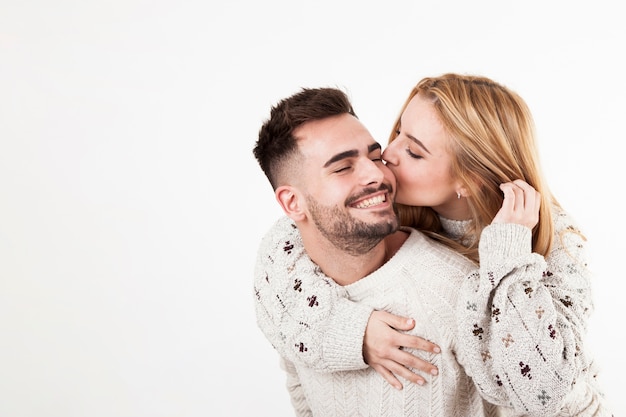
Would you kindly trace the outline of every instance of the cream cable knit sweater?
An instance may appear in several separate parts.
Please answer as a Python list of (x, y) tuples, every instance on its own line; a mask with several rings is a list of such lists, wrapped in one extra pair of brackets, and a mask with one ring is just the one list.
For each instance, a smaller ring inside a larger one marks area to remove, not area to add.
[[(409, 317), (421, 317), (411, 333), (439, 342), (443, 352), (437, 356), (418, 351), (412, 352), (437, 365), (440, 372), (437, 377), (427, 377), (427, 385), (406, 384), (403, 390), (396, 390), (371, 368), (352, 371), (320, 372), (304, 365), (286, 361), (282, 364), (287, 373), (291, 399), (298, 416), (382, 416), (386, 417), (417, 416), (496, 416), (496, 407), (483, 401), (471, 380), (454, 356), (458, 348), (455, 327), (455, 311), (459, 286), (474, 266), (463, 257), (427, 238), (413, 229), (410, 236), (400, 249), (385, 265), (361, 280), (342, 288), (345, 296), (359, 303)], [(276, 252), (276, 246), (263, 248), (262, 253), (268, 250), (274, 256), (265, 259), (273, 274), (278, 264), (283, 273), (295, 279), (302, 273), (309, 273), (313, 263), (297, 261), (289, 250)], [(288, 241), (297, 246), (302, 245), (297, 230), (287, 223), (279, 223), (280, 232), (289, 232)], [(258, 281), (257, 292), (261, 298), (272, 295), (269, 284), (275, 277), (271, 275)], [(306, 299), (306, 307), (315, 310), (320, 300), (312, 293)], [(296, 285), (289, 290), (299, 294), (295, 296), (304, 302)], [(264, 309), (259, 316), (263, 321)], [(259, 273), (266, 269), (261, 266)]]
[[(493, 403), (508, 407), (508, 415), (610, 416), (603, 403), (603, 399), (595, 384), (595, 374), (590, 357), (583, 344), (587, 319), (592, 309), (588, 273), (584, 257), (584, 240), (567, 214), (559, 211), (556, 217), (557, 236), (554, 247), (547, 259), (531, 252), (530, 229), (515, 225), (493, 225), (486, 228), (481, 237), (480, 247), (481, 267), (457, 285), (454, 319), (446, 328), (457, 342), (457, 357), (473, 380), (483, 397)], [(365, 327), (373, 304), (360, 301), (321, 273), (305, 254), (297, 229), (287, 218), (283, 218), (271, 229), (262, 242), (255, 271), (256, 306), (259, 327), (281, 355), (290, 361), (321, 372), (364, 369), (361, 349)], [(462, 222), (443, 221), (451, 237), (458, 237), (467, 225)], [(442, 344), (437, 338), (418, 332), (416, 334)], [(421, 321), (423, 315), (403, 314)]]

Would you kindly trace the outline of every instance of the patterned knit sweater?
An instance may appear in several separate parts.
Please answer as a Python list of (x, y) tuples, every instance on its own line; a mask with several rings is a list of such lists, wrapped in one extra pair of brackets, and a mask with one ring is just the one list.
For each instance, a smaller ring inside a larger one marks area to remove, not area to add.
[[(352, 371), (320, 372), (301, 364), (284, 361), (283, 365), (288, 374), (291, 399), (298, 416), (382, 416), (386, 417), (417, 416), (496, 416), (496, 407), (485, 403), (473, 383), (455, 356), (458, 346), (455, 328), (455, 312), (459, 285), (473, 269), (473, 264), (460, 255), (427, 238), (416, 230), (411, 230), (410, 236), (397, 253), (385, 264), (370, 275), (342, 288), (344, 296), (360, 304), (410, 317), (420, 317), (411, 333), (438, 341), (443, 353), (436, 355), (410, 350), (440, 368), (438, 377), (427, 377), (426, 385), (407, 384), (403, 390), (396, 390), (371, 368)], [(289, 250), (277, 252), (270, 248), (263, 248), (278, 257), (266, 258), (271, 270), (280, 264), (284, 275), (291, 275), (295, 280), (303, 271), (300, 253)], [(291, 232), (288, 240), (300, 248), (302, 244), (296, 230), (287, 224)], [(307, 308), (315, 310), (317, 300), (314, 295), (309, 294)], [(259, 283), (269, 289), (268, 280), (273, 280), (274, 276), (268, 276)], [(257, 287), (257, 293), (263, 298), (264, 289)], [(320, 273), (311, 262), (308, 266)], [(298, 287), (290, 290), (299, 293)]]
[[(587, 319), (592, 310), (589, 275), (584, 255), (584, 239), (567, 214), (559, 211), (555, 216), (556, 238), (552, 252), (545, 258), (531, 252), (531, 235), (529, 229), (519, 225), (499, 224), (489, 226), (482, 232), (480, 244), (481, 269), (471, 271), (461, 281), (452, 274), (446, 274), (438, 281), (414, 280), (418, 301), (408, 298), (408, 292), (401, 291), (399, 300), (369, 298), (351, 290), (373, 280), (363, 280), (346, 287), (341, 287), (324, 275), (305, 253), (298, 231), (288, 218), (281, 218), (261, 241), (255, 272), (257, 324), (279, 353), (286, 359), (285, 368), (307, 374), (354, 370), (374, 374), (362, 359), (362, 343), (366, 325), (372, 309), (382, 309), (416, 319), (417, 324), (412, 333), (433, 341), (442, 347), (443, 354), (426, 357), (441, 369), (441, 361), (452, 358), (459, 362), (483, 398), (500, 406), (500, 413), (513, 416), (610, 416), (595, 382), (596, 373), (589, 352), (583, 347)], [(392, 266), (385, 265), (385, 272), (399, 263), (405, 278), (413, 276), (429, 277), (433, 267), (442, 268), (453, 257), (448, 249), (429, 243), (440, 257), (432, 258), (422, 273), (413, 269), (424, 251), (421, 247), (410, 256), (394, 257)], [(451, 238), (460, 236), (468, 223), (442, 220)], [(390, 288), (400, 287), (400, 277), (384, 275)], [(289, 379), (293, 394), (302, 388), (292, 373)], [(441, 320), (432, 333), (423, 327), (431, 324), (434, 316)], [(404, 301), (411, 305), (395, 310), (388, 307)], [(427, 388), (404, 384), (408, 388), (417, 392)], [(422, 293), (428, 289), (438, 296), (424, 297)], [(433, 306), (433, 299), (448, 301)], [(455, 291), (445, 292), (449, 284)], [(434, 377), (431, 382), (446, 378)]]

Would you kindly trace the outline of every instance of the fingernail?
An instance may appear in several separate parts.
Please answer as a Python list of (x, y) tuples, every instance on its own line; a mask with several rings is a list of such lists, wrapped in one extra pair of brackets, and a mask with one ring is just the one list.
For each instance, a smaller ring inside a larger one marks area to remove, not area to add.
[(441, 351), (442, 350), (438, 347), (434, 347), (433, 350), (435, 353), (440, 353)]
[(435, 376), (438, 375), (438, 370), (436, 369), (432, 369), (430, 372), (431, 374)]

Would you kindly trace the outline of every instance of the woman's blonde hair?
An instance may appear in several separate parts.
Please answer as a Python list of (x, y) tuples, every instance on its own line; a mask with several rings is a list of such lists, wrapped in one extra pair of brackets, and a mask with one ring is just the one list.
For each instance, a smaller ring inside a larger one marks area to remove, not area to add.
[[(463, 241), (468, 242), (468, 247), (459, 249), (469, 258), (478, 262), (478, 241), (483, 228), (490, 224), (503, 202), (503, 194), (499, 187), (503, 183), (519, 179), (526, 181), (541, 194), (541, 201), (539, 221), (532, 234), (533, 251), (545, 256), (550, 251), (554, 230), (552, 217), (553, 205), (558, 206), (545, 181), (541, 170), (532, 115), (523, 99), (513, 91), (485, 77), (454, 74), (445, 74), (438, 77), (424, 78), (413, 88), (393, 126), (389, 142), (394, 140), (400, 127), (400, 117), (413, 97), (418, 94), (431, 101), (449, 136), (449, 150), (453, 156), (452, 176), (461, 181), (469, 192), (468, 199), (473, 221), (472, 228)], [(441, 234), (443, 228), (435, 211), (428, 207), (419, 207), (396, 204), (402, 224), (424, 230), (430, 235), (449, 244)]]

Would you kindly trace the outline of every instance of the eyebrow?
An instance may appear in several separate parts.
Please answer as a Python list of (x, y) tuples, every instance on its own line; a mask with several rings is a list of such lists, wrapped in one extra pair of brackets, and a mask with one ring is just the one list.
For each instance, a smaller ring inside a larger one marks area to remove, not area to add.
[[(348, 158), (355, 157), (359, 155), (359, 150), (350, 150), (348, 151), (342, 152), (333, 156), (324, 164), (324, 168), (325, 168), (334, 163), (340, 160)], [(376, 142), (368, 146), (368, 154), (378, 149), (382, 149), (381, 145), (377, 142)]]
[(409, 134), (406, 134), (407, 137), (412, 141), (422, 148), (429, 154), (431, 154), (431, 153), (425, 145), (419, 140), (413, 136)]

